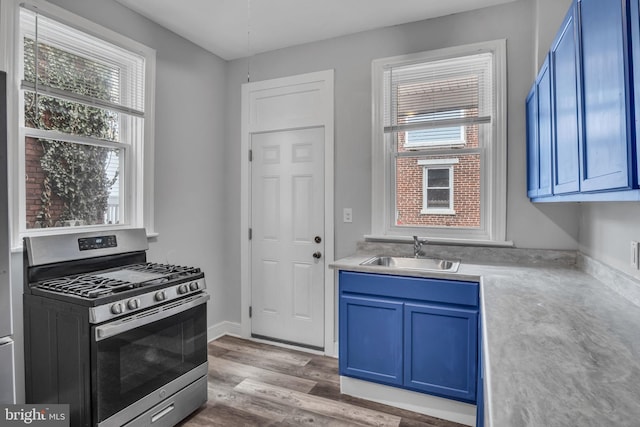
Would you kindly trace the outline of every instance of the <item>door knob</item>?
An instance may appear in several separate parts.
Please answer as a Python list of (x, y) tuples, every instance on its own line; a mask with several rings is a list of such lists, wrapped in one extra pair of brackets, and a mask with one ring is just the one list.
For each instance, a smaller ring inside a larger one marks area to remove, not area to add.
[(318, 259), (320, 259), (322, 256), (321, 252), (318, 251), (313, 254), (313, 258)]
[(320, 242), (321, 244), (322, 238), (320, 236), (315, 236), (314, 241), (319, 244)]

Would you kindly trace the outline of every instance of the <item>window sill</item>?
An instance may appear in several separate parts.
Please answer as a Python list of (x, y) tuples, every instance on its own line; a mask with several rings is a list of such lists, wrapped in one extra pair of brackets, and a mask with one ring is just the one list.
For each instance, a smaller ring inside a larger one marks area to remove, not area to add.
[[(502, 241), (480, 240), (457, 238), (443, 238), (432, 237), (428, 238), (429, 244), (451, 245), (462, 246), (498, 247), (516, 247), (512, 241)], [(413, 236), (397, 236), (375, 235), (365, 235), (364, 237), (365, 241), (373, 242), (406, 243), (413, 243)]]

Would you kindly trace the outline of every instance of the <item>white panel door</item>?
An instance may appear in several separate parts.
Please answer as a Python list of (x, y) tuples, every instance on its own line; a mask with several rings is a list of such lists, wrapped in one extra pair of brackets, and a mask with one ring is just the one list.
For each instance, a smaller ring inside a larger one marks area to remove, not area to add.
[(276, 131), (251, 135), (251, 146), (253, 157), (251, 164), (251, 216), (252, 230), (251, 253), (252, 311), (251, 332), (253, 336), (317, 348), (324, 348), (324, 219), (324, 128), (318, 127), (309, 129)]

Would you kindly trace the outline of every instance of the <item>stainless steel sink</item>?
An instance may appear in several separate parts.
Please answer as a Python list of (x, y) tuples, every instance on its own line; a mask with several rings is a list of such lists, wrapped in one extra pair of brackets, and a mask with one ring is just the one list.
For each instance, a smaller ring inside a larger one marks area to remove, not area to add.
[(411, 270), (430, 271), (457, 272), (460, 262), (448, 260), (429, 258), (424, 258), (389, 256), (375, 256), (361, 263), (360, 265), (382, 266), (386, 267)]

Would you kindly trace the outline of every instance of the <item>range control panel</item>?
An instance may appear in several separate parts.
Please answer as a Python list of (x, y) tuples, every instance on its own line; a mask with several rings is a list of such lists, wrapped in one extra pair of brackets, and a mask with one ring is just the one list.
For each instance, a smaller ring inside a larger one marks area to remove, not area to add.
[(115, 235), (110, 235), (106, 236), (100, 236), (83, 238), (79, 238), (78, 241), (79, 250), (82, 251), (98, 249), (111, 248), (117, 247), (117, 241)]

